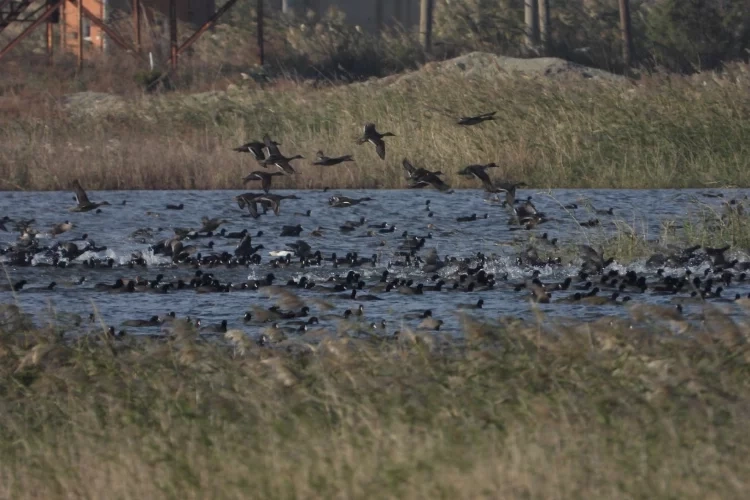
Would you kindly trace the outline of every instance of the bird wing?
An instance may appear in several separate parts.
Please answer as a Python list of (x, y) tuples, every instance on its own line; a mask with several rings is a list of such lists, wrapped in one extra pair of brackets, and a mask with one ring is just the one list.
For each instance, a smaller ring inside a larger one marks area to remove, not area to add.
[(289, 162), (290, 161), (284, 160), (280, 160), (276, 162), (275, 161), (275, 165), (280, 168), (283, 172), (290, 174), (292, 174), (296, 173), (296, 172)]
[(364, 129), (363, 133), (365, 137), (372, 135), (376, 132), (376, 128), (374, 123), (367, 123), (364, 125)]
[(280, 150), (276, 144), (272, 140), (268, 134), (265, 134), (263, 139), (265, 147), (267, 150), (270, 156), (281, 156)]
[(260, 176), (262, 181), (262, 189), (267, 193), (268, 193), (270, 189), (272, 176), (270, 175), (263, 175), (265, 176)]
[(409, 161), (408, 159), (404, 158), (402, 162), (403, 167), (407, 172), (408, 173), (408, 177), (413, 177), (416, 169), (415, 168)]
[(249, 252), (252, 247), (251, 238), (249, 235), (245, 235), (238, 245), (235, 250), (235, 255), (243, 255)]
[(85, 191), (82, 187), (77, 179), (73, 183), (73, 189), (77, 204), (80, 206), (84, 206), (90, 204), (90, 201)]
[(252, 217), (257, 219), (259, 217), (257, 203), (255, 200), (254, 200), (247, 202), (246, 205)]
[(440, 191), (446, 191), (450, 189), (450, 186), (437, 176), (436, 175), (432, 175), (430, 179), (433, 186), (437, 188)]
[(484, 167), (476, 166), (470, 170), (485, 186), (490, 186), (495, 187), (486, 172)]
[(380, 138), (376, 138), (378, 139), (370, 139), (370, 142), (374, 144), (376, 148), (376, 151), (379, 157), (383, 160), (385, 159), (386, 150), (384, 141)]
[(275, 215), (279, 215), (280, 208), (280, 204), (278, 200), (274, 198), (264, 196), (258, 199), (265, 201), (269, 204), (273, 211)]

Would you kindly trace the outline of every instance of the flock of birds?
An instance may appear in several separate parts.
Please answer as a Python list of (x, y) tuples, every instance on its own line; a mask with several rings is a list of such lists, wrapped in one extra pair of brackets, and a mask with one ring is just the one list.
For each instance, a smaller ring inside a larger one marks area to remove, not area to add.
[[(394, 235), (396, 250), (389, 261), (381, 263), (377, 252), (363, 257), (354, 252), (327, 256), (301, 237), (302, 225), (282, 225), (279, 236), (299, 238), (282, 250), (271, 251), (265, 277), (222, 282), (217, 271), (263, 265), (262, 246), (252, 242), (263, 237), (263, 231), (226, 231), (225, 219), (204, 217), (199, 228), (173, 228), (174, 235), (150, 245), (149, 252), (170, 259), (172, 269), (184, 271), (184, 277), (169, 279), (161, 272), (153, 278), (117, 279), (113, 283), (100, 282), (93, 284), (94, 291), (108, 293), (225, 293), (255, 290), (276, 298), (276, 304), (266, 308), (256, 303), (237, 320), (243, 324), (267, 326), (256, 339), (261, 345), (271, 345), (290, 335), (313, 336), (333, 334), (325, 325), (327, 321), (356, 322), (369, 332), (386, 330), (387, 320), (366, 321), (363, 302), (386, 300), (388, 295), (406, 296), (453, 293), (471, 293), (474, 298), (456, 309), (483, 309), (492, 290), (514, 291), (533, 303), (555, 302), (594, 305), (627, 305), (635, 297), (647, 293), (658, 296), (673, 304), (668, 314), (684, 315), (683, 304), (711, 301), (750, 302), (750, 297), (737, 293), (726, 295), (731, 286), (746, 283), (750, 262), (727, 258), (729, 247), (713, 248), (666, 246), (647, 260), (650, 273), (612, 269), (614, 259), (589, 245), (578, 245), (579, 268), (558, 282), (542, 282), (542, 268), (564, 268), (557, 241), (544, 233), (525, 240), (514, 263), (526, 271), (526, 278), (517, 280), (491, 272), (492, 257), (481, 253), (465, 257), (441, 257), (428, 245), (433, 233), (420, 236), (408, 234)], [(115, 269), (114, 258), (82, 257), (106, 250), (86, 235), (66, 242), (59, 237), (74, 228), (69, 221), (54, 225), (46, 234), (52, 238), (47, 246), (32, 220), (15, 220), (6, 216), (0, 220), (0, 230), (18, 230), (18, 240), (0, 250), (8, 267), (49, 266), (60, 268)], [(282, 200), (299, 200), (299, 196), (270, 193), (273, 177), (296, 174), (292, 162), (304, 157), (298, 154), (288, 157), (280, 152), (280, 144), (266, 134), (262, 141), (251, 141), (233, 150), (251, 154), (263, 170), (255, 170), (243, 178), (244, 183), (259, 181), (262, 189), (233, 197), (239, 208), (255, 219), (271, 211), (278, 216)], [(492, 195), (505, 194), (500, 203), (508, 212), (510, 230), (531, 230), (553, 218), (538, 210), (530, 198), (516, 199), (517, 190), (526, 183), (494, 180), (489, 175), (496, 163), (467, 165), (458, 174), (479, 180), (484, 191)], [(416, 166), (404, 157), (402, 164), (411, 189), (430, 187), (442, 193), (453, 192), (439, 172)], [(385, 223), (372, 224), (362, 217), (339, 226), (340, 234), (382, 237), (395, 232), (395, 226)], [(416, 330), (440, 330), (444, 322), (429, 309), (404, 313), (397, 323), (413, 321)], [(77, 179), (72, 186), (76, 202), (70, 212), (99, 212), (111, 203), (91, 200)], [(367, 123), (357, 144), (371, 143), (382, 160), (386, 157), (385, 139), (395, 134), (378, 132), (374, 123)], [(125, 321), (121, 326), (131, 328), (159, 327), (168, 330), (178, 318), (173, 313)], [(234, 332), (226, 319), (215, 325), (202, 325), (199, 319), (185, 319), (206, 335)], [(355, 160), (350, 154), (330, 158), (319, 150), (314, 165), (331, 167)], [(370, 197), (354, 198), (338, 195), (327, 200), (331, 207), (346, 208), (370, 201)], [(494, 112), (458, 119), (460, 126), (474, 126), (494, 119)], [(319, 283), (304, 275), (307, 269), (330, 267), (334, 273)], [(124, 268), (147, 269), (147, 260), (142, 252), (135, 252)], [(742, 201), (725, 202), (726, 216), (745, 215)], [(0, 291), (23, 293), (27, 284), (25, 279), (0, 286)], [(276, 275), (279, 269), (295, 270), (303, 276), (280, 282)], [(215, 240), (237, 241), (232, 251), (216, 251)], [(455, 218), (458, 223), (488, 218), (474, 214)], [(579, 223), (583, 228), (600, 225), (599, 217)], [(348, 305), (342, 314), (331, 313), (340, 301)], [(144, 239), (150, 232), (146, 227), (130, 236)], [(429, 199), (424, 206), (425, 218), (434, 215)], [(36, 289), (54, 291), (61, 288), (54, 282)], [(601, 217), (614, 216), (612, 208), (595, 212)], [(109, 333), (117, 337), (125, 333), (111, 325)], [(361, 270), (380, 266), (385, 269), (368, 274)], [(378, 275), (377, 281), (368, 283), (365, 274)], [(168, 204), (168, 210), (182, 210), (185, 206)], [(309, 234), (313, 238), (322, 236), (320, 227)], [(564, 206), (567, 211), (579, 209), (575, 203)], [(87, 278), (81, 278), (71, 286), (83, 286)], [(417, 273), (412, 277), (404, 276), (409, 269)], [(295, 216), (311, 216), (310, 209)]]

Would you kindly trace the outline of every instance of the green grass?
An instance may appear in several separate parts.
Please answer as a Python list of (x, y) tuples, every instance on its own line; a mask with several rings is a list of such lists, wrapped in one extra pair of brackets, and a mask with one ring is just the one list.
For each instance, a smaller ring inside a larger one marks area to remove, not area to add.
[[(65, 189), (75, 177), (89, 189), (241, 189), (241, 176), (259, 167), (248, 156), (233, 152), (231, 148), (269, 132), (288, 154), (300, 153), (310, 160), (319, 148), (331, 155), (354, 153), (357, 164), (320, 170), (307, 160), (299, 162), (299, 176), (280, 181), (279, 188), (405, 188), (400, 162), (406, 156), (418, 165), (445, 172), (448, 181), (458, 187), (477, 187), (478, 183), (459, 178), (454, 173), (467, 164), (493, 161), (502, 166), (493, 173), (499, 177), (524, 180), (535, 188), (665, 188), (750, 186), (750, 87), (746, 67), (738, 66), (722, 76), (707, 73), (688, 77), (646, 77), (636, 84), (570, 79), (467, 77), (433, 69), (391, 84), (359, 84), (315, 89), (303, 83), (280, 83), (266, 90), (251, 86), (230, 92), (192, 94), (179, 92), (158, 96), (125, 96), (120, 106), (65, 108), (56, 99), (40, 97), (32, 103), (20, 93), (8, 92), (5, 107), (8, 111), (0, 129), (0, 171), (4, 189)], [(391, 131), (386, 162), (379, 160), (370, 145), (357, 146), (354, 142), (366, 121), (375, 121), (381, 131)], [(470, 128), (456, 127), (454, 117), (498, 109), (498, 120)]]
[(25, 327), (14, 307), (3, 309), (4, 327), (0, 340), (0, 496), (16, 498), (102, 497), (115, 498), (426, 498), (584, 498), (741, 498), (748, 487), (748, 408), (750, 396), (746, 316), (734, 321), (716, 309), (706, 309), (703, 326), (686, 330), (687, 338), (677, 338), (669, 332), (684, 324), (660, 309), (634, 305), (629, 321), (519, 323), (510, 320), (487, 324), (464, 318), (465, 343), (445, 344), (431, 334), (402, 331), (399, 340), (350, 338), (344, 330), (320, 343), (307, 344), (305, 338), (264, 350), (240, 335), (235, 345), (200, 343), (188, 328), (171, 341), (108, 341), (95, 330), (74, 343), (61, 343), (55, 331)]

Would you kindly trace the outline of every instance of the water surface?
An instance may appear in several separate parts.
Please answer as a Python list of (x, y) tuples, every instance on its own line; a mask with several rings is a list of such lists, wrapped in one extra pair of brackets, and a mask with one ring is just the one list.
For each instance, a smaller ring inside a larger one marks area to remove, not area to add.
[[(0, 213), (15, 219), (34, 219), (43, 246), (78, 239), (84, 234), (106, 249), (93, 255), (89, 251), (64, 269), (42, 265), (50, 260), (41, 252), (30, 267), (4, 267), (12, 283), (25, 278), (29, 284), (15, 296), (22, 308), (42, 318), (49, 307), (86, 316), (95, 309), (106, 323), (118, 327), (124, 319), (145, 318), (173, 311), (179, 316), (199, 317), (205, 325), (227, 320), (230, 328), (242, 328), (254, 336), (260, 327), (244, 324), (241, 317), (253, 305), (267, 308), (275, 302), (258, 291), (198, 294), (191, 290), (163, 293), (106, 294), (93, 289), (96, 283), (164, 274), (166, 281), (190, 280), (196, 269), (173, 264), (168, 257), (153, 255), (149, 246), (174, 235), (173, 227), (200, 228), (202, 216), (225, 218), (226, 231), (264, 232), (262, 236), (253, 238), (253, 244), (263, 244), (261, 264), (229, 269), (218, 267), (209, 270), (223, 282), (239, 283), (274, 273), (279, 284), (305, 276), (321, 285), (333, 275), (344, 275), (350, 269), (325, 262), (319, 267), (270, 269), (270, 251), (284, 249), (299, 238), (279, 236), (282, 226), (301, 224), (304, 229), (300, 237), (325, 256), (355, 252), (361, 257), (377, 254), (378, 263), (356, 268), (368, 285), (375, 284), (384, 269), (389, 269), (392, 277), (412, 278), (415, 283), (435, 284), (418, 268), (392, 265), (404, 258), (396, 254), (403, 234), (429, 237), (424, 249), (436, 249), (440, 257), (474, 257), (479, 251), (491, 257), (484, 269), (508, 281), (498, 281), (495, 289), (470, 293), (446, 291), (407, 296), (394, 292), (376, 294), (384, 300), (364, 302), (333, 299), (337, 314), (364, 304), (366, 321), (378, 322), (385, 317), (390, 332), (419, 322), (401, 320), (404, 313), (430, 309), (445, 322), (443, 329), (457, 331), (456, 306), (484, 299), (484, 308), (471, 313), (491, 318), (507, 315), (531, 318), (530, 306), (512, 286), (530, 276), (533, 269), (516, 265), (516, 257), (532, 235), (538, 237), (544, 232), (561, 243), (595, 243), (625, 225), (651, 240), (659, 237), (664, 221), (683, 221), (693, 213), (710, 207), (720, 210), (723, 201), (748, 195), (748, 190), (723, 191), (723, 198), (705, 196), (719, 190), (518, 190), (518, 199), (531, 196), (537, 208), (555, 219), (532, 230), (510, 230), (507, 210), (477, 190), (463, 190), (448, 194), (427, 190), (330, 191), (276, 191), (299, 196), (300, 200), (283, 200), (279, 217), (270, 212), (257, 219), (250, 218), (231, 198), (245, 191), (101, 191), (88, 193), (91, 201), (108, 200), (112, 205), (103, 207), (101, 213), (71, 213), (66, 210), (75, 203), (71, 192), (0, 192)], [(548, 314), (587, 319), (607, 314), (623, 314), (621, 307), (552, 304), (539, 306)], [(575, 259), (571, 264), (539, 268), (543, 282), (557, 282), (578, 272)], [(233, 251), (239, 240), (213, 236), (192, 242), (202, 246), (213, 240), (213, 252)], [(348, 208), (330, 208), (328, 198), (335, 194), (374, 200)], [(112, 257), (116, 265), (111, 269), (89, 269), (80, 263), (91, 257)], [(76, 228), (54, 239), (43, 232), (68, 219)], [(345, 235), (338, 228), (347, 221), (357, 221), (364, 216), (367, 224)], [(443, 268), (437, 274), (451, 284), (460, 273), (456, 265)], [(0, 232), (0, 242), (5, 248), (19, 237), (7, 223), (9, 232)], [(127, 266), (134, 252), (144, 255), (149, 267)], [(395, 225), (395, 232), (383, 234), (367, 226), (384, 222)], [(636, 300), (668, 304), (669, 297), (642, 294)], [(602, 224), (596, 228), (584, 228), (579, 223), (598, 218)], [(628, 267), (643, 272), (656, 272), (638, 261)], [(184, 211), (165, 210), (166, 203), (184, 203)], [(476, 214), (479, 220), (459, 224), (455, 218)], [(297, 291), (303, 296), (325, 296), (314, 289)], [(613, 209), (614, 216), (595, 214), (594, 209)], [(10, 292), (0, 292), (5, 303), (15, 300)], [(310, 237), (311, 230), (322, 227), (323, 237)], [(52, 280), (59, 284), (55, 292), (44, 289)], [(133, 237), (135, 230), (149, 229), (149, 235)], [(580, 205), (575, 211), (562, 208), (571, 202)], [(736, 286), (731, 291), (746, 294), (744, 286)], [(624, 271), (626, 267), (614, 262), (613, 267)], [(74, 284), (83, 276), (84, 284)]]

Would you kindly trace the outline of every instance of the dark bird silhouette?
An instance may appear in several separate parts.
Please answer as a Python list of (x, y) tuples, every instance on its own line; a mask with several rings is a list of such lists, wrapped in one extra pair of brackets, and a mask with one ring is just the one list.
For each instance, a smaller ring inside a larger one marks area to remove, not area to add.
[(368, 141), (375, 146), (378, 156), (384, 160), (386, 152), (385, 144), (383, 140), (384, 137), (392, 136), (395, 137), (395, 134), (389, 133), (391, 132), (381, 133), (377, 132), (375, 123), (368, 123), (364, 125), (364, 132), (362, 137), (357, 140), (357, 144), (361, 145)]
[(262, 189), (267, 193), (270, 191), (271, 183), (273, 177), (277, 176), (281, 176), (285, 175), (281, 172), (271, 172), (271, 173), (260, 171), (253, 171), (244, 178), (243, 179), (243, 183), (247, 183), (251, 181), (260, 180)]
[(489, 168), (497, 168), (498, 166), (494, 163), (489, 163), (485, 165), (478, 164), (470, 165), (461, 170), (458, 174), (467, 177), (474, 177), (480, 180), (485, 190), (491, 193), (496, 193), (502, 191), (497, 187), (495, 186), (486, 171)]
[(442, 175), (444, 174), (441, 171), (433, 172), (421, 167), (417, 168), (407, 159), (405, 157), (402, 161), (402, 165), (406, 172), (406, 178), (414, 181), (418, 181), (422, 177), (429, 174)]
[(301, 233), (303, 229), (299, 224), (295, 226), (284, 225), (281, 232), (280, 236), (291, 236), (298, 237)]
[[(243, 145), (233, 149), (233, 151), (247, 153), (251, 153), (256, 161), (260, 162), (266, 159), (266, 155), (264, 149), (267, 146), (262, 142), (256, 141), (252, 141), (244, 144)], [(272, 141), (275, 146), (280, 146), (281, 144), (277, 142)]]
[(295, 171), (290, 162), (296, 159), (304, 159), (304, 157), (300, 155), (296, 155), (292, 157), (285, 157), (280, 151), (276, 142), (272, 140), (267, 133), (264, 137), (264, 143), (267, 154), (265, 159), (260, 163), (260, 165), (267, 168), (270, 164), (278, 168), (283, 172), (289, 174), (294, 174)]
[(430, 185), (442, 192), (450, 190), (450, 186), (438, 177), (443, 173), (439, 171), (433, 172), (421, 167), (419, 168), (414, 167), (405, 157), (402, 162), (402, 164), (407, 173), (407, 178), (412, 181), (408, 188), (422, 188)]
[(485, 121), (494, 120), (494, 115), (496, 114), (496, 110), (491, 112), (485, 113), (474, 116), (464, 117), (459, 118), (457, 124), (464, 126), (470, 126), (475, 125), (481, 123)]
[(352, 155), (346, 155), (335, 157), (331, 157), (325, 156), (322, 151), (318, 151), (316, 155), (316, 161), (312, 164), (323, 166), (332, 166), (337, 165), (344, 162), (354, 162)]
[(285, 196), (273, 194), (257, 193), (246, 193), (233, 197), (240, 209), (247, 208), (253, 218), (259, 218), (258, 208), (258, 204), (271, 209), (275, 215), (279, 215), (281, 200), (288, 199), (300, 199), (295, 195), (287, 195)]
[(420, 179), (412, 183), (407, 187), (412, 188), (423, 188), (429, 186), (431, 186), (440, 191), (443, 192), (449, 191), (452, 188), (447, 184), (434, 173), (429, 173), (420, 177)]
[(351, 198), (343, 196), (332, 196), (329, 200), (329, 205), (336, 208), (348, 207), (354, 205), (361, 203), (365, 201), (372, 201), (372, 198), (368, 197), (365, 197), (358, 199)]
[(72, 212), (86, 212), (102, 206), (110, 205), (110, 203), (106, 201), (98, 202), (91, 202), (88, 197), (85, 191), (82, 187), (77, 179), (73, 181), (73, 188), (77, 205), (68, 210)]

